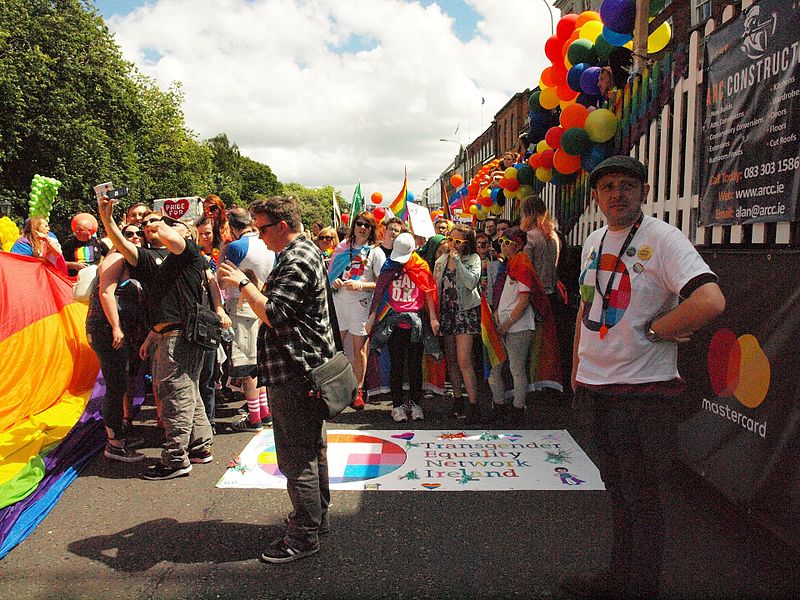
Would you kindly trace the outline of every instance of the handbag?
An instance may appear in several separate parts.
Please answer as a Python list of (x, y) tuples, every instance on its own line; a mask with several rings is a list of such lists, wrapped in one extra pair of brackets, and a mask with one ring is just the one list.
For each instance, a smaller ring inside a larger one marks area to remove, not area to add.
[(75, 301), (85, 304), (89, 304), (91, 295), (94, 290), (97, 286), (99, 281), (98, 265), (89, 265), (78, 271), (77, 278), (72, 287), (72, 296)]
[(333, 357), (320, 366), (312, 370), (309, 375), (309, 382), (312, 388), (310, 394), (319, 399), (324, 419), (332, 420), (355, 400), (358, 389), (358, 383), (351, 365), (345, 354), (338, 350)]
[[(212, 310), (202, 303), (196, 303), (189, 310), (186, 320), (186, 324), (185, 333), (188, 340), (208, 350), (216, 350), (221, 341), (222, 335), (222, 322), (220, 317)], [(208, 280), (204, 271), (203, 275), (206, 291), (209, 299), (209, 303), (213, 303), (209, 286)]]

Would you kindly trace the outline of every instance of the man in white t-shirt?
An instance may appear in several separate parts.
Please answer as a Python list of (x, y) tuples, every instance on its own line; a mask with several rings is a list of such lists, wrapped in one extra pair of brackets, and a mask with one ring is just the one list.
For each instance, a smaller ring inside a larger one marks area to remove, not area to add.
[(590, 234), (583, 246), (580, 286), (582, 303), (576, 320), (572, 382), (577, 404), (586, 410), (597, 454), (595, 458), (608, 492), (612, 508), (613, 538), (609, 568), (596, 574), (565, 577), (560, 585), (578, 597), (657, 597), (663, 552), (664, 512), (659, 496), (659, 483), (664, 467), (669, 465), (677, 403), (684, 387), (677, 370), (677, 345), (724, 311), (725, 301), (716, 277), (686, 237), (675, 227), (642, 213), (641, 207), (649, 191), (646, 166), (630, 156), (614, 156), (600, 163), (589, 176), (592, 195), (609, 224)]

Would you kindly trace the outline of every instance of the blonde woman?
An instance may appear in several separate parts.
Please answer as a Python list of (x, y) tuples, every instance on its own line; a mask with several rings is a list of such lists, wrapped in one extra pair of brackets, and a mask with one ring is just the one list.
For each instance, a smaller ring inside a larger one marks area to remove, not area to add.
[(50, 233), (50, 228), (46, 219), (42, 217), (31, 217), (25, 223), (22, 235), (11, 248), (11, 253), (34, 257), (50, 263), (58, 270), (67, 275), (67, 266), (61, 250), (61, 246), (54, 234)]

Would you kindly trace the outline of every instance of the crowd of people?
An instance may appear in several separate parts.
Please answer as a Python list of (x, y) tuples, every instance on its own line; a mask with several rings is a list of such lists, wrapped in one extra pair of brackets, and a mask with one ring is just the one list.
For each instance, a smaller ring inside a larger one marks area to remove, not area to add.
[[(280, 564), (319, 552), (319, 535), (328, 531), (329, 490), (323, 417), (312, 401), (311, 372), (346, 347), (359, 387), (352, 408), (360, 411), (371, 398), (364, 388), (370, 359), (377, 354), (389, 358), (390, 417), (396, 422), (423, 420), (423, 361), (438, 361), (451, 384), (453, 417), (471, 426), (509, 422), (522, 426), (531, 388), (574, 391), (576, 404), (588, 416), (599, 451), (595, 458), (611, 500), (614, 535), (609, 569), (565, 579), (562, 586), (580, 597), (657, 597), (663, 547), (664, 510), (657, 492), (663, 465), (667, 464), (675, 418), (674, 404), (685, 386), (677, 371), (677, 346), (722, 312), (726, 303), (714, 274), (680, 231), (641, 212), (649, 191), (646, 168), (636, 159), (619, 155), (602, 162), (590, 175), (591, 194), (608, 223), (587, 238), (581, 258), (582, 271), (575, 281), (560, 281), (558, 267), (563, 243), (543, 201), (535, 195), (521, 199), (519, 222), (487, 219), (480, 228), (439, 218), (430, 238), (417, 237), (400, 218), (390, 216), (379, 223), (369, 210), (350, 215), (350, 227), (340, 230), (318, 223), (305, 232), (295, 199), (281, 196), (255, 202), (249, 209), (227, 209), (216, 195), (205, 199), (203, 216), (193, 224), (172, 220), (138, 203), (128, 208), (121, 224), (114, 219), (112, 201), (99, 197), (97, 210), (107, 237), (97, 240), (97, 219), (83, 212), (72, 219), (73, 238), (61, 246), (44, 219), (31, 217), (12, 251), (38, 258), (67, 273), (99, 262), (98, 283), (90, 298), (86, 327), (89, 341), (99, 358), (107, 386), (102, 411), (107, 433), (106, 458), (129, 462), (142, 460), (133, 424), (132, 381), (144, 362), (149, 363), (157, 412), (166, 437), (160, 462), (143, 472), (146, 479), (161, 480), (188, 475), (194, 464), (210, 463), (215, 426), (215, 398), (223, 385), (236, 380), (244, 396), (246, 413), (231, 430), (257, 432), (268, 424), (273, 426), (279, 468), (285, 476), (292, 504), (285, 535), (268, 546), (261, 559)], [(228, 340), (219, 352), (192, 343), (187, 328), (197, 305), (207, 305), (217, 314)], [(581, 297), (572, 336), (568, 293)], [(483, 415), (479, 401), (488, 388), (492, 411)]]

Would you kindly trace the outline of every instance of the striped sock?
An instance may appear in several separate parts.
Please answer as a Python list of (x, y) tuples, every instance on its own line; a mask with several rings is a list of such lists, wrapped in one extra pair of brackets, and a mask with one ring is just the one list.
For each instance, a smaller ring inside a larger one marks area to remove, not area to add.
[(268, 404), (267, 394), (263, 392), (259, 395), (258, 399), (260, 410), (260, 418), (263, 419), (271, 417), (271, 413)]
[(247, 397), (246, 399), (248, 410), (248, 417), (251, 423), (260, 423), (261, 419), (261, 414), (259, 404), (259, 399), (258, 395), (253, 397)]

